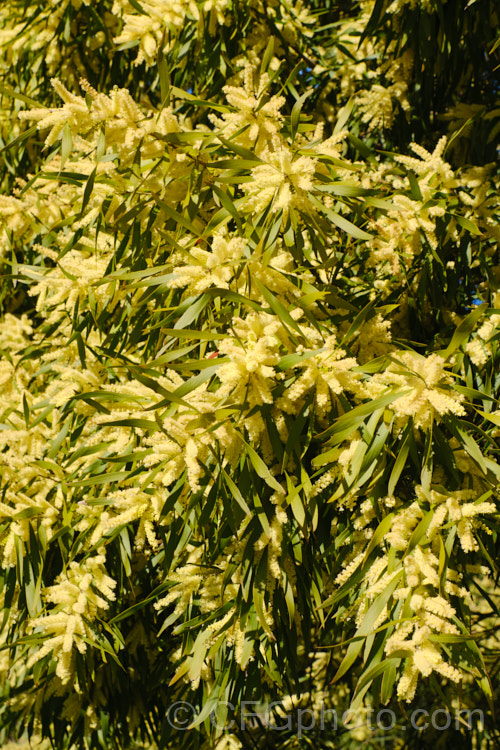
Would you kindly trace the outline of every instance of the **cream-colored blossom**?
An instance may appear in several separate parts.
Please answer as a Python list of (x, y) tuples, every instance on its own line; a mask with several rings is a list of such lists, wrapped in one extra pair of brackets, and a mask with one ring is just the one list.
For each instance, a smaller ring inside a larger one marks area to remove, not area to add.
[(228, 85), (223, 88), (227, 101), (235, 111), (223, 113), (221, 117), (213, 115), (209, 119), (221, 129), (221, 133), (226, 137), (248, 148), (254, 149), (259, 156), (271, 139), (277, 135), (283, 123), (284, 118), (280, 111), (285, 103), (285, 97), (272, 95), (268, 100), (266, 95), (270, 82), (269, 74), (260, 75), (256, 81), (256, 73), (252, 66), (247, 64), (243, 71), (243, 86), (232, 86)]
[(288, 413), (293, 414), (304, 402), (305, 397), (313, 390), (319, 417), (325, 417), (332, 405), (335, 394), (341, 394), (344, 390), (358, 392), (361, 375), (354, 371), (358, 364), (354, 357), (346, 357), (346, 352), (338, 346), (336, 335), (331, 335), (323, 342), (319, 343), (319, 351), (301, 363), (301, 372), (296, 380), (285, 391), (276, 403), (278, 407)]
[(104, 565), (105, 558), (103, 553), (87, 558), (83, 563), (71, 562), (66, 571), (59, 575), (54, 585), (47, 588), (43, 593), (44, 601), (56, 606), (48, 613), (32, 619), (30, 624), (35, 632), (43, 633), (46, 637), (44, 644), (28, 659), (28, 666), (32, 666), (50, 652), (56, 660), (56, 674), (63, 683), (67, 683), (74, 678), (74, 648), (83, 654), (88, 648), (87, 639), (93, 640), (93, 633), (87, 622), (93, 623), (98, 615), (109, 608), (109, 601), (115, 598), (114, 589), (117, 583), (106, 574)]
[(403, 394), (390, 405), (401, 423), (412, 417), (415, 427), (427, 430), (434, 420), (439, 421), (442, 416), (450, 413), (459, 416), (466, 414), (463, 406), (464, 396), (453, 389), (453, 380), (445, 368), (445, 361), (439, 354), (432, 354), (426, 357), (411, 351), (404, 351), (391, 354), (391, 362), (384, 372), (375, 374), (371, 381), (366, 387), (369, 394), (374, 398), (388, 388)]
[(405, 110), (409, 108), (409, 103), (406, 97), (407, 85), (403, 82), (398, 82), (386, 87), (379, 84), (375, 84), (369, 89), (361, 92), (357, 98), (357, 103), (362, 113), (362, 122), (367, 123), (369, 130), (378, 130), (382, 128), (390, 128), (393, 124), (396, 112), (395, 102), (399, 102)]
[(185, 255), (178, 257), (175, 267), (173, 279), (168, 283), (173, 287), (186, 287), (191, 294), (197, 294), (212, 286), (223, 288), (229, 288), (231, 279), (235, 276), (241, 264), (240, 261), (245, 252), (246, 244), (242, 238), (238, 237), (229, 238), (222, 233), (217, 233), (212, 239), (208, 250), (194, 245)]
[(261, 212), (271, 204), (273, 212), (281, 210), (286, 214), (293, 208), (299, 210), (314, 211), (309, 195), (314, 183), (313, 179), (316, 165), (316, 160), (306, 156), (299, 156), (295, 158), (290, 148), (275, 141), (272, 149), (267, 149), (262, 152), (261, 158), (264, 163), (253, 168), (251, 172), (252, 181), (242, 184), (246, 195), (245, 210), (252, 212)]
[[(89, 108), (86, 98), (71, 93), (56, 77), (50, 82), (64, 103), (60, 108), (41, 108), (24, 111), (19, 114), (21, 118), (35, 121), (39, 130), (51, 129), (44, 143), (49, 146), (60, 140), (67, 124), (74, 136), (98, 135), (100, 126), (106, 124), (106, 143), (109, 148), (113, 146), (119, 149), (123, 156), (134, 157), (136, 147), (147, 136), (155, 132), (163, 134), (178, 131), (178, 123), (170, 108), (163, 108), (161, 112), (153, 116), (145, 114), (133, 99), (127, 89), (113, 89), (109, 95), (98, 93), (85, 79), (79, 83), (89, 98), (91, 103)], [(159, 144), (155, 152), (161, 153)]]
[(420, 176), (424, 178), (421, 185), (440, 185), (448, 189), (458, 187), (459, 184), (451, 167), (448, 163), (443, 160), (443, 156), (447, 143), (447, 137), (442, 135), (432, 153), (418, 144), (413, 143), (409, 146), (420, 159), (404, 155), (399, 155), (395, 157), (396, 161), (403, 164)]
[(422, 487), (416, 486), (416, 495), (422, 500), (428, 500), (432, 506), (437, 508), (428, 530), (429, 538), (432, 538), (438, 529), (447, 522), (456, 522), (458, 535), (463, 550), (467, 552), (476, 551), (479, 547), (473, 533), (478, 521), (477, 517), (486, 514), (496, 513), (497, 509), (495, 504), (491, 502), (470, 502), (477, 497), (475, 490), (459, 490), (443, 492), (432, 489), (426, 494)]
[(238, 318), (234, 320), (235, 338), (227, 338), (219, 343), (219, 352), (228, 358), (229, 362), (222, 364), (216, 374), (221, 383), (220, 397), (247, 400), (250, 407), (273, 402), (272, 390), (275, 383), (277, 374), (275, 368), (281, 358), (280, 351), (281, 342), (279, 336), (282, 330), (281, 322), (275, 317), (264, 313), (252, 313), (245, 319)]
[[(138, 45), (139, 49), (135, 62), (136, 66), (144, 61), (149, 66), (156, 62), (159, 50), (166, 53), (169, 48), (168, 38), (170, 33), (176, 33), (183, 26), (187, 19), (196, 20), (200, 17), (197, 3), (192, 0), (142, 0), (141, 5), (144, 13), (139, 13), (125, 0), (115, 0), (112, 11), (117, 15), (123, 13), (123, 20), (124, 24), (120, 34), (114, 40), (115, 44), (120, 45), (134, 43)], [(217, 9), (219, 13), (222, 9), (220, 0), (218, 0)]]

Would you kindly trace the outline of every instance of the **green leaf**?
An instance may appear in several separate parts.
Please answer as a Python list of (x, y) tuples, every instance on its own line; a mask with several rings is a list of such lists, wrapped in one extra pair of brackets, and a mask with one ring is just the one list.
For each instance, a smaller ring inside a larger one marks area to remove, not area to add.
[(62, 132), (61, 151), (61, 169), (63, 169), (66, 162), (72, 150), (73, 145), (71, 129), (69, 123), (67, 122), (64, 127)]
[(210, 630), (206, 629), (200, 631), (197, 636), (189, 662), (188, 673), (189, 679), (192, 681), (199, 679), (201, 670), (203, 665), (208, 648), (207, 643), (208, 640), (212, 634)]
[(420, 543), (422, 539), (425, 535), (431, 523), (435, 513), (435, 509), (433, 508), (428, 511), (418, 524), (414, 530), (410, 538), (408, 545), (407, 553), (414, 549)]
[(261, 626), (264, 631), (272, 641), (276, 640), (275, 636), (270, 628), (265, 615), (265, 592), (267, 588), (267, 550), (265, 550), (258, 564), (256, 572), (252, 591), (253, 595), (253, 602), (257, 616)]
[(487, 420), (498, 426), (500, 426), (500, 411), (490, 412), (485, 412), (478, 410), (477, 409), (478, 414)]
[(356, 690), (353, 699), (350, 704), (349, 711), (356, 711), (362, 704), (363, 698), (376, 678), (388, 672), (395, 675), (396, 669), (401, 662), (401, 658), (388, 658), (381, 662), (370, 667), (364, 671), (356, 685)]
[(295, 103), (292, 109), (290, 120), (291, 136), (292, 144), (295, 140), (295, 138), (300, 119), (300, 115), (302, 107), (305, 101), (310, 95), (312, 91), (307, 91), (299, 97)]
[[(484, 473), (487, 474), (488, 468), (484, 457), (479, 446), (472, 436), (467, 430), (469, 426), (461, 420), (456, 420), (454, 427), (466, 451)], [(466, 428), (465, 430), (459, 425), (463, 424)]]
[(160, 46), (158, 54), (158, 71), (160, 86), (160, 90), (162, 106), (168, 106), (170, 98), (170, 77), (169, 73), (168, 62)]
[(477, 323), (483, 315), (488, 306), (486, 303), (483, 303), (476, 307), (459, 325), (456, 329), (450, 342), (446, 350), (442, 353), (445, 359), (448, 359), (462, 344), (468, 340)]
[(376, 192), (372, 189), (363, 188), (359, 186), (342, 182), (337, 182), (333, 183), (328, 183), (315, 186), (315, 190), (345, 197), (349, 197), (372, 196)]
[(305, 522), (305, 510), (300, 493), (300, 487), (296, 487), (291, 479), (285, 471), (285, 473), (288, 489), (287, 502), (291, 507), (295, 518), (300, 526), (303, 527)]
[(397, 668), (400, 663), (401, 659), (389, 659), (388, 662), (389, 662), (387, 670), (384, 671), (382, 680), (381, 691), (381, 702), (384, 706), (392, 699), (394, 692), (394, 686), (397, 674)]
[(280, 360), (276, 366), (276, 368), (282, 371), (293, 368), (308, 359), (324, 351), (324, 348), (309, 351), (298, 354), (290, 354), (286, 355)]
[(409, 171), (407, 176), (408, 176), (412, 198), (416, 201), (423, 202), (423, 197), (421, 192), (419, 183), (415, 174), (411, 171)]
[(107, 421), (102, 423), (103, 425), (112, 426), (118, 426), (136, 428), (149, 432), (157, 432), (160, 428), (158, 424), (155, 421), (137, 418), (129, 418), (127, 419), (115, 420)]
[(394, 517), (394, 513), (391, 513), (381, 520), (369, 542), (364, 554), (364, 561), (367, 561), (374, 550), (381, 544), (393, 523)]
[(224, 478), (224, 480), (231, 493), (231, 494), (238, 504), (240, 506), (247, 516), (252, 517), (253, 515), (248, 505), (242, 495), (240, 491), (236, 485), (224, 469), (222, 469), (221, 473)]
[(482, 233), (479, 229), (471, 220), (461, 216), (455, 215), (454, 218), (458, 224), (469, 232), (474, 235), (482, 235)]
[(129, 0), (131, 6), (140, 14), (146, 16), (148, 15), (141, 5), (138, 0)]
[(244, 159), (257, 164), (260, 163), (264, 163), (257, 155), (255, 152), (248, 149), (234, 142), (234, 140), (228, 140), (219, 135), (218, 138), (224, 145), (228, 150), (233, 152)]
[[(345, 439), (346, 433), (350, 434), (357, 429), (366, 416), (370, 415), (380, 408), (388, 405), (407, 394), (410, 391), (406, 390), (381, 396), (367, 403), (358, 406), (350, 410), (340, 417), (335, 420), (333, 425), (325, 431), (322, 435), (328, 434), (332, 435), (331, 442), (335, 444)], [(321, 465), (323, 462), (323, 456), (319, 456), (312, 460), (313, 465)]]
[(96, 177), (97, 173), (97, 167), (95, 167), (90, 174), (87, 180), (84, 191), (83, 196), (80, 214), (82, 217), (88, 204), (93, 191)]
[(284, 490), (271, 474), (264, 462), (251, 446), (239, 434), (239, 437), (245, 446), (247, 455), (257, 475), (262, 479), (273, 489), (282, 494), (284, 494)]
[(17, 146), (24, 141), (29, 139), (33, 135), (37, 132), (37, 126), (33, 126), (22, 133), (0, 149), (0, 154), (1, 154)]
[[(301, 329), (297, 322), (293, 319), (288, 311), (284, 306), (258, 279), (254, 279), (253, 281), (268, 303), (271, 309), (275, 314), (283, 325), (297, 332), (302, 335)], [(293, 339), (293, 335), (290, 331), (290, 334)]]
[(347, 123), (355, 105), (355, 97), (351, 97), (348, 101), (347, 104), (340, 108), (337, 115), (337, 120), (335, 124), (333, 132), (337, 133), (343, 130)]
[(44, 512), (43, 508), (34, 506), (33, 507), (29, 507), (22, 510), (13, 515), (12, 518), (15, 521), (25, 520), (30, 519), (36, 516), (43, 514)]
[(311, 202), (315, 204), (330, 221), (348, 234), (358, 239), (365, 240), (371, 239), (372, 235), (362, 230), (350, 221), (318, 201), (312, 194), (310, 197)]
[(240, 216), (235, 204), (231, 199), (227, 193), (214, 184), (212, 187), (213, 192), (215, 193), (224, 207), (233, 218), (238, 229), (243, 234), (243, 227)]
[(255, 156), (251, 159), (225, 159), (207, 164), (207, 167), (211, 169), (232, 170), (241, 170), (243, 171), (250, 170), (263, 163), (258, 157)]
[(398, 481), (405, 466), (410, 447), (410, 424), (405, 429), (401, 443), (398, 447), (397, 454), (389, 479), (387, 491), (389, 496), (392, 496), (397, 485)]
[(272, 59), (274, 54), (275, 40), (273, 36), (270, 36), (261, 62), (260, 72), (261, 76), (267, 72), (270, 63)]
[(364, 618), (354, 637), (356, 639), (350, 643), (344, 658), (333, 680), (338, 681), (352, 666), (360, 653), (362, 649), (365, 638), (372, 632), (374, 624), (378, 619), (386, 606), (399, 583), (403, 572), (401, 571), (395, 575), (381, 594), (379, 594), (369, 608)]

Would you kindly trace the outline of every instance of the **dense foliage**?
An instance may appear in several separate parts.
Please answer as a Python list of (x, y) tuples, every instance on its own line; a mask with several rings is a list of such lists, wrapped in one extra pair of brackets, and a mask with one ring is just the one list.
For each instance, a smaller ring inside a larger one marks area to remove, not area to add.
[[(1, 586), (0, 725), (3, 738), (49, 736), (55, 748), (120, 748), (154, 741), (159, 748), (348, 747), (438, 747), (452, 736), (457, 747), (489, 747), (497, 735), (491, 714), (482, 726), (455, 725), (449, 731), (370, 727), (273, 731), (263, 723), (234, 721), (244, 701), (274, 705), (275, 718), (303, 706), (317, 719), (325, 708), (361, 717), (368, 707), (390, 706), (401, 718), (414, 707), (493, 708), (499, 663), (498, 537), (500, 340), (499, 8), (494, 0), (296, 0), (5, 0), (0, 10), (1, 136), (0, 255), (2, 265), (0, 485)], [(181, 700), (194, 706), (193, 727), (181, 732), (170, 711)]]

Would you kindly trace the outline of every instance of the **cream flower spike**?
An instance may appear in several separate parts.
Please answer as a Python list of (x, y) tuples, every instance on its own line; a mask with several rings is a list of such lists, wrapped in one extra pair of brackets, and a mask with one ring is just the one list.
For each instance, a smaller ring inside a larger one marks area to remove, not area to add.
[(442, 135), (432, 153), (431, 153), (418, 144), (414, 143), (409, 144), (412, 151), (420, 157), (420, 160), (406, 155), (399, 155), (395, 157), (396, 161), (403, 164), (418, 175), (423, 177), (428, 181), (434, 183), (436, 176), (443, 186), (448, 189), (459, 187), (460, 183), (455, 177), (454, 173), (450, 165), (444, 161), (443, 157), (447, 144), (447, 137)]
[(246, 63), (243, 73), (243, 86), (225, 85), (223, 89), (227, 101), (236, 111), (224, 113), (219, 117), (211, 114), (210, 119), (214, 125), (221, 128), (226, 138), (231, 138), (240, 131), (244, 131), (236, 137), (235, 142), (255, 150), (258, 155), (278, 133), (284, 120), (281, 110), (285, 103), (285, 97), (273, 95), (267, 101), (261, 102), (270, 83), (270, 79), (267, 73), (258, 76), (254, 67)]

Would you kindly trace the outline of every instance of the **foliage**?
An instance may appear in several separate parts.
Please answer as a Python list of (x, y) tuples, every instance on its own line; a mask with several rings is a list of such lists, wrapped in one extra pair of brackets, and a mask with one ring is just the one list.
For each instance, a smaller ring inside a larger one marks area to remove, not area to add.
[[(495, 162), (499, 130), (497, 8), (493, 0), (375, 0), (297, 3), (226, 0), (7, 0), (0, 11), (2, 176), (0, 200), (3, 317), (0, 323), (2, 622), (0, 727), (5, 741), (23, 735), (49, 737), (56, 748), (121, 748), (154, 741), (158, 747), (229, 750), (259, 746), (376, 747), (386, 739), (368, 729), (298, 733), (294, 726), (274, 737), (266, 727), (232, 721), (246, 700), (275, 705), (276, 716), (305, 705), (316, 719), (324, 708), (361, 715), (369, 707), (390, 706), (402, 716), (414, 706), (492, 707), (498, 662), (498, 531), (500, 350), (499, 170)], [(439, 746), (443, 736), (394, 728), (393, 746)], [(453, 733), (458, 747), (494, 740), (493, 724)], [(193, 727), (182, 732), (171, 719), (178, 700), (194, 706)]]

